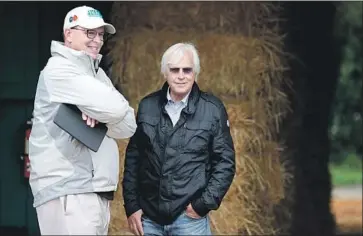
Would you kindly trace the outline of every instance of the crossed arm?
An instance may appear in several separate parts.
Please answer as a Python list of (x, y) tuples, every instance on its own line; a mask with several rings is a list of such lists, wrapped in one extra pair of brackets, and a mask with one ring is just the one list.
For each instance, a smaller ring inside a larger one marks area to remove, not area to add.
[[(83, 112), (83, 118), (91, 127), (97, 122), (105, 123), (108, 128), (107, 135), (115, 139), (128, 138), (132, 136), (136, 129), (136, 124), (134, 110), (129, 104), (122, 94), (121, 94), (112, 86), (111, 82), (106, 84), (90, 76), (77, 73), (77, 69), (70, 65), (68, 67), (60, 69), (61, 68), (55, 68), (50, 70), (44, 71), (44, 81), (49, 93), (51, 102), (66, 103), (75, 105)], [(102, 70), (98, 73), (104, 73)]]

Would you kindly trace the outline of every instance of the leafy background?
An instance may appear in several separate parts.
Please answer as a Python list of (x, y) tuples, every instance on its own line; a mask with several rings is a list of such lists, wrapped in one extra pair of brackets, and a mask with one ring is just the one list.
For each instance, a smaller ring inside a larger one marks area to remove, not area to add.
[(362, 84), (362, 47), (361, 43), (362, 39), (362, 2), (341, 2), (337, 9), (335, 37), (342, 57), (340, 66), (339, 79), (333, 106), (333, 112), (330, 124), (331, 152), (330, 158), (331, 162), (330, 168), (334, 185), (358, 184), (362, 184), (362, 102), (361, 98)]

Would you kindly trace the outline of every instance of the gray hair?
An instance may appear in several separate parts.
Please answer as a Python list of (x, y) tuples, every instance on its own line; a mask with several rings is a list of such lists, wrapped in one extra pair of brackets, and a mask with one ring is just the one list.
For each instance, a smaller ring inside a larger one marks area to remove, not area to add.
[(193, 44), (189, 43), (177, 43), (168, 48), (164, 53), (161, 60), (161, 72), (164, 76), (165, 75), (168, 69), (168, 64), (172, 63), (176, 63), (181, 60), (184, 55), (188, 51), (192, 53), (193, 61), (193, 72), (195, 73), (195, 77), (196, 81), (200, 71), (200, 63), (199, 56), (197, 50)]

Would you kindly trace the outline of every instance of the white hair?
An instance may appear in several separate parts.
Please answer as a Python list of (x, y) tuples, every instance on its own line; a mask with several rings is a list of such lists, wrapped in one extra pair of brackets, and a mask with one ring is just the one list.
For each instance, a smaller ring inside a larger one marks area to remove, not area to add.
[(186, 52), (190, 52), (192, 53), (193, 61), (193, 71), (195, 75), (195, 79), (197, 80), (197, 78), (200, 72), (200, 63), (199, 56), (197, 50), (193, 44), (189, 43), (177, 43), (168, 48), (164, 53), (161, 60), (161, 72), (164, 76), (165, 75), (168, 69), (168, 64), (175, 64), (179, 62), (185, 54)]

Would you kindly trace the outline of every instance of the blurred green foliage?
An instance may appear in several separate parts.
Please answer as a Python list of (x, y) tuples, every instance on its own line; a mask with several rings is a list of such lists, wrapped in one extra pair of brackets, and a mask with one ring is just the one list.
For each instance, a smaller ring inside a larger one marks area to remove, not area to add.
[[(333, 163), (329, 165), (329, 169), (332, 177), (332, 182), (333, 186), (354, 185), (361, 185), (362, 183), (362, 171), (361, 167), (362, 167), (361, 163), (359, 159), (350, 155), (347, 159), (352, 158), (349, 160), (347, 160), (347, 163), (338, 165), (334, 164)], [(355, 163), (359, 165), (352, 165), (352, 163)], [(360, 169), (358, 168), (360, 165)]]
[(333, 112), (330, 124), (331, 152), (331, 161), (335, 164), (343, 164), (346, 166), (348, 162), (352, 162), (352, 167), (357, 161), (361, 163), (362, 159), (362, 102), (361, 98), (362, 88), (362, 14), (362, 8), (363, 2), (341, 2), (337, 3), (337, 12), (335, 32), (336, 41), (340, 51), (341, 56), (339, 78), (335, 98), (333, 105)]

